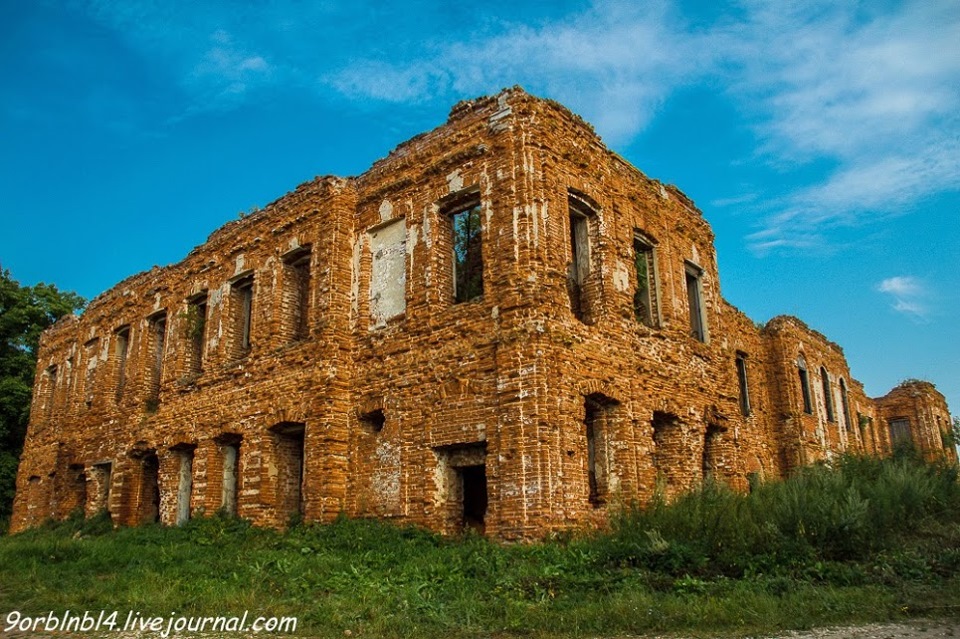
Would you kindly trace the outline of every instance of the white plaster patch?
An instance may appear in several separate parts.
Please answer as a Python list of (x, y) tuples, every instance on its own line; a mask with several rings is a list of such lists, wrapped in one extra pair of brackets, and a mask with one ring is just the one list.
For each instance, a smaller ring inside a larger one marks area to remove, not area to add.
[(379, 213), (381, 222), (385, 222), (390, 220), (393, 216), (393, 205), (389, 200), (385, 199), (381, 203), (379, 209)]
[(372, 259), (369, 297), (371, 328), (383, 327), (388, 320), (405, 313), (406, 297), (406, 262), (407, 248), (405, 220), (400, 219), (369, 233), (368, 236)]
[(630, 288), (630, 276), (628, 267), (623, 261), (618, 259), (615, 266), (613, 279), (616, 290), (620, 292), (627, 292)]
[(245, 254), (241, 253), (235, 258), (235, 264), (234, 275), (238, 274), (244, 270), (245, 262)]
[(400, 491), (400, 450), (398, 446), (387, 440), (382, 440), (378, 444), (374, 454), (376, 467), (371, 476), (372, 489), (376, 496), (381, 506), (389, 510), (395, 509), (399, 503)]
[(453, 193), (462, 189), (464, 184), (464, 181), (460, 170), (458, 169), (447, 176), (447, 180), (449, 193)]

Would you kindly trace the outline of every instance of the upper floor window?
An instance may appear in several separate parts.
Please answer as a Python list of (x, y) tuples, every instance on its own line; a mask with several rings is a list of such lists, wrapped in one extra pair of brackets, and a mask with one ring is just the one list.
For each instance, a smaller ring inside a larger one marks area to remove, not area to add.
[(650, 327), (655, 328), (659, 325), (658, 298), (656, 288), (655, 262), (654, 255), (654, 243), (648, 237), (635, 230), (633, 246), (636, 280), (636, 286), (633, 303), (635, 316), (638, 321)]
[(94, 396), (94, 386), (99, 346), (99, 338), (95, 337), (88, 341), (84, 345), (83, 357), (84, 375), (84, 402), (87, 408), (92, 407)]
[(825, 368), (821, 366), (820, 371), (826, 417), (827, 421), (833, 422), (836, 418), (830, 384), (829, 380), (829, 376)]
[(118, 402), (123, 394), (127, 379), (127, 364), (130, 342), (130, 326), (124, 326), (116, 330), (115, 335), (116, 343), (115, 350), (117, 377), (116, 396)]
[(812, 414), (812, 404), (809, 377), (804, 357), (801, 355), (797, 361), (800, 382), (804, 413)]
[(737, 352), (735, 360), (738, 380), (740, 405), (741, 411), (744, 416), (749, 416), (751, 413), (747, 368), (747, 355), (741, 352)]
[(165, 310), (149, 316), (149, 334), (151, 355), (149, 365), (148, 394), (147, 398), (148, 408), (154, 408), (158, 400), (162, 376), (163, 360), (166, 339), (167, 321), (167, 314)]
[(43, 390), (43, 407), (45, 416), (48, 420), (52, 415), (54, 407), (54, 401), (58, 377), (58, 369), (57, 365), (51, 365), (46, 369)]
[(208, 293), (204, 291), (188, 299), (186, 315), (186, 334), (189, 344), (187, 356), (189, 373), (193, 375), (199, 375), (202, 371), (205, 352), (205, 337), (207, 318), (207, 303)]
[(309, 323), (311, 295), (311, 247), (307, 245), (294, 250), (284, 255), (283, 260), (284, 265), (283, 276), (283, 293), (282, 305), (284, 312), (284, 318), (283, 330), (289, 341), (297, 341), (305, 339), (309, 336)]
[(899, 417), (888, 420), (891, 444), (895, 447), (903, 445), (908, 445), (912, 443), (912, 435), (909, 418)]
[(233, 310), (234, 332), (233, 349), (232, 356), (241, 358), (249, 352), (251, 345), (251, 333), (253, 302), (253, 275), (248, 275), (231, 282), (231, 306)]
[(689, 312), (690, 330), (693, 337), (702, 342), (707, 342), (707, 329), (702, 299), (702, 281), (703, 269), (688, 261), (685, 265), (685, 278)]
[(484, 291), (483, 273), (481, 207), (479, 193), (462, 203), (448, 213), (451, 222), (454, 284), (454, 303), (466, 302), (481, 297)]
[(849, 394), (844, 380), (842, 377), (839, 382), (841, 394), (842, 410), (844, 425), (847, 430), (852, 430), (850, 405), (849, 400)]
[(577, 319), (586, 323), (592, 320), (592, 303), (597, 294), (591, 275), (594, 269), (592, 264), (597, 222), (596, 204), (586, 195), (571, 189), (568, 193), (570, 244), (570, 261), (568, 267), (568, 290), (571, 311)]

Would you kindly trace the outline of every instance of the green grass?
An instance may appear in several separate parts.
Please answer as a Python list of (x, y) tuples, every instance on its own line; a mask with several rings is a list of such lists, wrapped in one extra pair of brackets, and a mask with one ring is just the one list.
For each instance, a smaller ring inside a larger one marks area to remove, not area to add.
[(448, 540), (417, 529), (343, 518), (328, 526), (298, 526), (285, 533), (255, 528), (242, 521), (216, 517), (194, 520), (179, 528), (148, 527), (112, 530), (108, 520), (71, 520), (0, 540), (0, 613), (93, 610), (139, 611), (147, 615), (235, 615), (244, 613), (299, 617), (303, 634), (342, 637), (347, 629), (355, 636), (409, 637), (538, 636), (573, 637), (671, 631), (700, 634), (746, 634), (827, 624), (960, 614), (960, 487), (955, 469), (921, 464), (908, 458), (882, 461), (848, 457), (831, 468), (809, 467), (788, 481), (760, 485), (748, 496), (710, 485), (669, 505), (656, 500), (648, 509), (624, 509), (607, 531), (531, 545), (499, 545), (474, 536)]

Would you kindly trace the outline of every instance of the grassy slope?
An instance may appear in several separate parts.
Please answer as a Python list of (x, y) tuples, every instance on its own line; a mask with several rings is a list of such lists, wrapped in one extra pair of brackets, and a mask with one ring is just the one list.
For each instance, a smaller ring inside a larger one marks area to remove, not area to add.
[(500, 546), (475, 537), (452, 540), (372, 521), (341, 520), (330, 526), (299, 526), (285, 533), (253, 528), (240, 521), (217, 518), (198, 519), (181, 528), (145, 527), (112, 531), (106, 520), (72, 521), (0, 540), (0, 613), (93, 610), (141, 611), (144, 615), (255, 614), (299, 616), (302, 631), (317, 636), (343, 636), (345, 631), (368, 636), (487, 636), (491, 635), (581, 636), (669, 631), (742, 634), (833, 623), (889, 619), (911, 614), (960, 615), (960, 487), (954, 470), (920, 465), (909, 460), (885, 461), (846, 459), (834, 469), (813, 468), (788, 481), (764, 486), (745, 497), (712, 486), (670, 505), (656, 504), (643, 511), (626, 511), (606, 533), (522, 546)]

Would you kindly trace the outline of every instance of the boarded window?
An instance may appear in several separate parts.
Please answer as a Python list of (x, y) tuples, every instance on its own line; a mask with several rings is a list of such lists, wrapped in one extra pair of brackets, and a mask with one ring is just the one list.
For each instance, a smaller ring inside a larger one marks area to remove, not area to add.
[(222, 481), (221, 510), (228, 515), (237, 515), (239, 458), (240, 442), (236, 441), (222, 445), (222, 456), (223, 468)]
[(835, 421), (835, 413), (832, 394), (829, 380), (829, 376), (825, 368), (821, 366), (820, 371), (822, 388), (824, 400), (824, 404), (827, 421), (831, 422)]
[(177, 526), (185, 523), (191, 518), (191, 501), (193, 485), (193, 465), (195, 453), (195, 449), (191, 446), (187, 446), (177, 451), (177, 456), (179, 460), (176, 521)]
[(125, 326), (118, 329), (115, 333), (115, 355), (117, 376), (116, 395), (116, 400), (120, 401), (124, 392), (127, 380), (127, 364), (130, 342), (130, 330), (129, 326)]
[(95, 375), (97, 367), (99, 346), (99, 338), (94, 338), (85, 343), (83, 364), (85, 368), (84, 375), (84, 403), (88, 409), (92, 406), (95, 394)]
[(747, 355), (739, 351), (736, 355), (736, 366), (739, 390), (739, 401), (741, 412), (745, 417), (751, 415), (751, 409), (747, 368)]
[(839, 382), (841, 394), (842, 411), (844, 424), (844, 428), (848, 431), (852, 429), (851, 415), (849, 399), (849, 394), (844, 380), (842, 377)]
[(913, 442), (909, 418), (894, 418), (889, 420), (889, 427), (891, 443), (895, 447), (909, 445)]
[(705, 482), (712, 480), (718, 479), (717, 475), (721, 468), (723, 460), (722, 451), (723, 428), (715, 425), (708, 425), (705, 433), (702, 457), (702, 474)]
[[(368, 242), (372, 256), (369, 297), (370, 309), (370, 327), (375, 328), (385, 326), (388, 321), (404, 314), (406, 306), (406, 230), (405, 219), (398, 219), (368, 232)], [(479, 291), (482, 293), (482, 278)], [(456, 220), (453, 226), (456, 230)]]
[(685, 277), (689, 314), (689, 318), (691, 335), (700, 342), (707, 342), (707, 329), (702, 299), (702, 268), (688, 262), (685, 266)]
[(292, 251), (284, 256), (284, 280), (282, 306), (284, 313), (284, 323), (283, 328), (285, 335), (289, 341), (297, 341), (305, 339), (309, 336), (311, 297), (311, 246), (305, 246)]
[(484, 291), (483, 270), (481, 217), (481, 205), (478, 197), (456, 208), (449, 214), (452, 228), (452, 241), (454, 284), (454, 303), (466, 302), (481, 297)]
[(666, 495), (670, 495), (678, 483), (677, 473), (682, 470), (681, 466), (685, 455), (682, 427), (678, 416), (670, 413), (654, 411), (652, 421), (653, 441), (652, 460), (657, 482), (664, 490)]
[(50, 419), (53, 414), (56, 389), (58, 378), (58, 368), (55, 364), (47, 368), (45, 372), (44, 378), (42, 402), (43, 409), (46, 419)]
[(302, 488), (304, 473), (304, 453), (305, 427), (304, 423), (284, 422), (276, 425), (271, 429), (276, 437), (275, 442), (277, 477), (277, 496), (278, 514), (286, 518), (303, 515), (303, 495)]
[(805, 360), (801, 355), (797, 362), (803, 406), (803, 412), (807, 414), (813, 414), (812, 405), (811, 392), (808, 372), (806, 366)]
[(234, 335), (232, 356), (237, 357), (242, 357), (249, 353), (251, 346), (251, 331), (253, 304), (253, 276), (251, 275), (234, 281), (231, 286), (231, 304), (233, 311), (233, 329)]
[(112, 462), (102, 462), (92, 466), (92, 480), (95, 486), (93, 503), (91, 505), (91, 513), (96, 514), (105, 511), (109, 512), (112, 477)]
[(188, 342), (188, 372), (192, 375), (198, 375), (202, 373), (205, 354), (205, 338), (207, 319), (207, 292), (202, 292), (188, 300), (185, 321), (185, 331)]
[(652, 241), (637, 230), (634, 236), (634, 260), (636, 279), (636, 286), (633, 303), (635, 317), (637, 321), (653, 328), (659, 326), (659, 317), (656, 286), (654, 245)]

